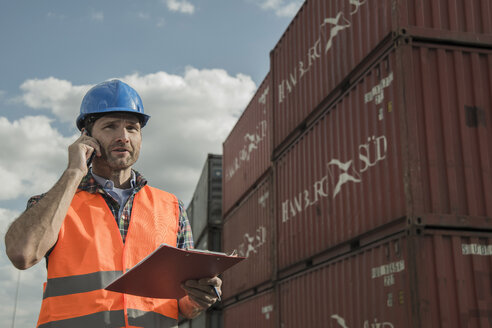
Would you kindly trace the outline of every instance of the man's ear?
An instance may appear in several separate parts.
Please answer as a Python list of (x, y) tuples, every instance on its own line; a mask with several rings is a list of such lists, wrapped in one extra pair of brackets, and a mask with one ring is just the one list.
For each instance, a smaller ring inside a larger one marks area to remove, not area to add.
[(81, 130), (81, 134), (84, 135), (84, 134), (88, 136), (90, 136), (90, 135), (89, 131), (85, 128), (82, 128)]

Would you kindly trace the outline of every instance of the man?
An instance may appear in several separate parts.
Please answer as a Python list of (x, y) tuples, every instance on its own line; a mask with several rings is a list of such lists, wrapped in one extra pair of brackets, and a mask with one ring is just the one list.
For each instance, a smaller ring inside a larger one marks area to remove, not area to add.
[[(12, 223), (5, 237), (7, 255), (18, 269), (27, 269), (46, 257), (48, 274), (48, 280), (44, 287), (43, 300), (37, 327), (177, 327), (178, 313), (188, 318), (193, 318), (216, 302), (222, 282), (218, 277), (187, 281), (182, 285), (188, 295), (178, 300), (144, 298), (104, 290), (105, 286), (124, 271), (132, 267), (163, 242), (181, 248), (193, 247), (191, 232), (183, 204), (173, 195), (149, 186), (141, 174), (131, 169), (139, 156), (142, 139), (141, 131), (150, 117), (144, 113), (142, 102), (136, 91), (126, 84), (118, 80), (111, 80), (95, 86), (84, 97), (76, 124), (82, 134), (68, 149), (68, 166), (57, 183), (45, 194), (30, 199), (27, 210)], [(88, 164), (92, 159), (92, 168)]]

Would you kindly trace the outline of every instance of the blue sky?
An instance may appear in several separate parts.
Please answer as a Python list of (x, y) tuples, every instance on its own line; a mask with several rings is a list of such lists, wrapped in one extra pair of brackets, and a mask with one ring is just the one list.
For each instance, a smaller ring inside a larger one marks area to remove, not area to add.
[[(223, 141), (269, 70), (269, 54), (302, 3), (301, 0), (169, 0), (39, 1), (0, 1), (0, 43), (2, 47), (0, 65), (0, 136), (3, 141), (0, 147), (0, 174), (5, 185), (0, 191), (0, 232), (3, 236), (10, 222), (22, 211), (29, 196), (49, 190), (66, 166), (67, 148), (78, 136), (74, 123), (83, 95), (94, 84), (112, 78), (121, 78), (135, 88), (142, 96), (145, 109), (152, 117), (143, 133), (143, 149), (137, 167), (154, 186), (173, 192), (187, 204), (190, 200), (207, 153), (220, 153)], [(40, 304), (42, 285), (46, 275), (43, 262), (21, 273), (15, 327), (35, 327)], [(0, 326), (11, 326), (18, 273), (6, 258), (3, 241), (0, 248)]]

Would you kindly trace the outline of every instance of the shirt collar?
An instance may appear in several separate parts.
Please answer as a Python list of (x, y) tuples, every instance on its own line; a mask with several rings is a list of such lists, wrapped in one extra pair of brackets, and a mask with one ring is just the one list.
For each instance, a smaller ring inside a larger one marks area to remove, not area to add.
[[(94, 176), (95, 181), (105, 189), (113, 190), (115, 188), (114, 186), (114, 182), (103, 177), (96, 175), (93, 171), (92, 173), (93, 178)], [(130, 184), (130, 188), (127, 189), (132, 189), (136, 187), (136, 175), (134, 171), (132, 169), (131, 173)]]
[[(97, 192), (104, 193), (104, 184), (99, 184), (96, 180), (93, 173), (91, 168), (85, 177), (81, 181), (78, 188), (79, 191), (85, 191), (91, 193), (95, 193)], [(132, 183), (131, 181), (132, 188), (135, 188), (135, 192), (139, 191), (142, 188), (148, 183), (144, 176), (139, 173), (138, 171), (132, 170)], [(107, 179), (101, 178), (105, 181)]]

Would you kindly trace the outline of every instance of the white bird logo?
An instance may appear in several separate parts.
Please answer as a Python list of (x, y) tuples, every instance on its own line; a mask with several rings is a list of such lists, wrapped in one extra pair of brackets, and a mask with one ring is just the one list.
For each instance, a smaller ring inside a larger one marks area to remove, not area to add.
[[(334, 199), (339, 192), (340, 192), (341, 188), (342, 185), (350, 181), (358, 183), (362, 181), (361, 180), (360, 177), (358, 173), (354, 171), (357, 175), (357, 177), (354, 176), (347, 173), (352, 163), (352, 160), (348, 160), (350, 161), (344, 163), (337, 159), (333, 159), (326, 165), (330, 166), (331, 165), (335, 165), (341, 170), (345, 172), (340, 174), (339, 179), (335, 187), (333, 197)], [(331, 172), (331, 170), (328, 171)]]
[[(333, 25), (330, 30), (330, 36), (327, 43), (325, 47), (325, 53), (327, 53), (332, 46), (332, 42), (335, 37), (340, 31), (345, 29), (351, 26), (351, 23), (343, 16), (343, 12), (339, 12), (336, 17), (332, 18), (325, 18), (323, 23), (321, 25), (321, 29), (324, 25), (329, 24)], [(343, 21), (343, 24), (338, 23), (342, 17)]]

